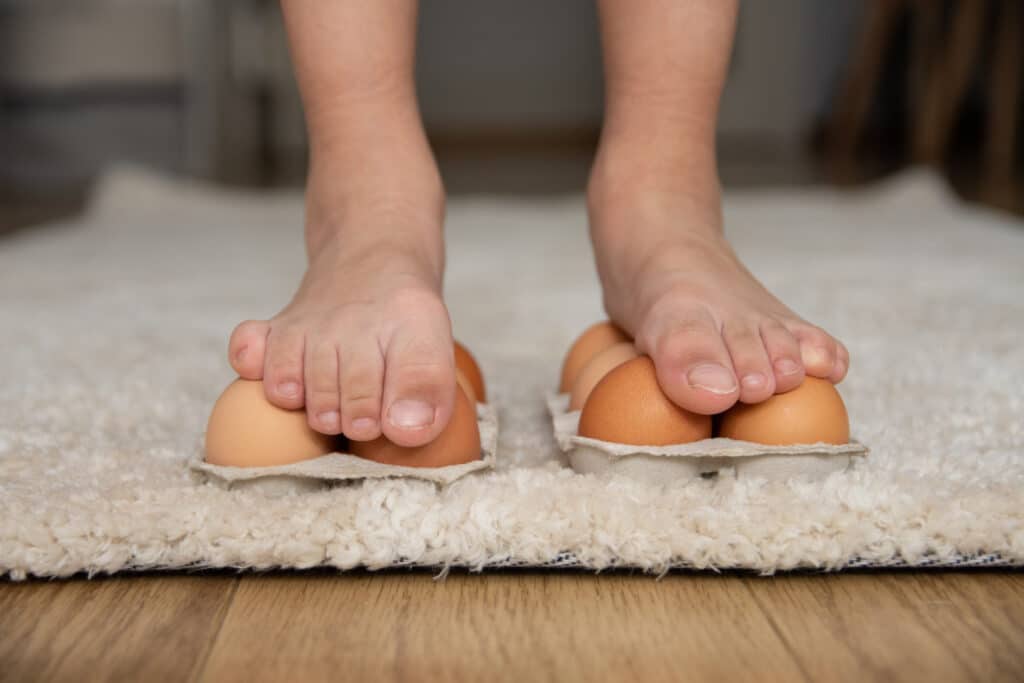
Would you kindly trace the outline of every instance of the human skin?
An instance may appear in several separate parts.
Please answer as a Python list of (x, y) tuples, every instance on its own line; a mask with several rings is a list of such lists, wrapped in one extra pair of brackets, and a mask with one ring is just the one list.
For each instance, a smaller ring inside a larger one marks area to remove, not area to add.
[[(309, 131), (311, 155), (306, 195), (305, 236), (310, 265), (292, 301), (272, 319), (240, 323), (229, 342), (229, 359), (241, 377), (264, 380), (268, 401), (287, 409), (305, 408), (313, 429), (364, 441), (383, 435), (401, 446), (420, 446), (436, 437), (452, 415), (455, 386), (450, 320), (442, 299), (444, 190), (421, 123), (414, 87), (414, 53), (417, 4), (412, 0), (281, 1)], [(701, 414), (719, 413), (739, 401), (754, 403), (798, 386), (806, 374), (838, 382), (845, 376), (850, 360), (844, 345), (782, 304), (744, 267), (725, 238), (715, 148), (716, 121), (735, 30), (737, 0), (598, 0), (606, 79), (606, 118), (587, 190), (591, 237), (608, 317), (633, 336), (639, 350), (653, 358), (662, 390), (678, 405)]]

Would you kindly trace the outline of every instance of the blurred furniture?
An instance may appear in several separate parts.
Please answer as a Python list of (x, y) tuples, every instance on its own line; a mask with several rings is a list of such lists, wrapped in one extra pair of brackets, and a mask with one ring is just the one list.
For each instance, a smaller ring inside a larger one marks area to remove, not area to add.
[(1024, 210), (1024, 195), (1020, 178), (1022, 110), (1024, 85), (1024, 4), (1019, 0), (872, 0), (867, 6), (862, 32), (825, 135), (824, 157), (831, 178), (840, 182), (856, 182), (906, 163), (925, 164), (943, 169), (958, 188), (983, 201), (1006, 208)]
[(183, 80), (185, 87), (185, 168), (190, 175), (233, 184), (265, 185), (292, 182), (302, 178), (305, 170), (306, 146), (301, 107), (290, 64), (278, 0), (186, 0), (181, 3), (181, 38), (183, 46)]
[(18, 188), (27, 192), (64, 193), (79, 187), (108, 159), (124, 159), (172, 171), (180, 170), (180, 49), (177, 32), (178, 2), (174, 0), (147, 0), (143, 1), (93, 0), (71, 3), (9, 0), (0, 4), (0, 150), (0, 189)]
[(77, 192), (111, 162), (128, 161), (171, 173), (182, 173), (222, 181), (251, 184), (272, 181), (271, 159), (303, 155), (301, 116), (290, 73), (275, 0), (81, 0), (75, 3), (16, 0), (0, 3), (0, 172), (0, 196), (13, 192), (54, 195)]

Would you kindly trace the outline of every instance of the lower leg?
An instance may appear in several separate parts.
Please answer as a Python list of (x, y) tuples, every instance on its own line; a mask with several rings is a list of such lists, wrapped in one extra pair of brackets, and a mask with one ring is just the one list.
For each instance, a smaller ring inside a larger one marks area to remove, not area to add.
[(229, 351), (231, 362), (242, 377), (264, 380), (269, 401), (289, 409), (306, 408), (312, 428), (365, 441), (383, 434), (400, 445), (419, 445), (437, 436), (451, 414), (455, 390), (450, 323), (440, 296), (444, 259), (442, 228), (444, 208), (443, 188), (419, 119), (413, 80), (416, 4), (411, 0), (319, 3), (314, 0), (283, 0), (283, 8), (309, 131), (310, 163), (306, 195), (306, 242), (310, 265), (292, 302), (271, 320), (243, 322), (233, 333)]
[(608, 315), (635, 336), (639, 348), (653, 357), (662, 387), (679, 405), (701, 413), (718, 413), (739, 400), (752, 403), (799, 385), (805, 373), (840, 381), (850, 361), (845, 349), (829, 335), (799, 317), (766, 290), (739, 261), (724, 237), (715, 151), (715, 127), (734, 34), (737, 10), (737, 0), (599, 0), (606, 73), (606, 120), (588, 191), (592, 238)]

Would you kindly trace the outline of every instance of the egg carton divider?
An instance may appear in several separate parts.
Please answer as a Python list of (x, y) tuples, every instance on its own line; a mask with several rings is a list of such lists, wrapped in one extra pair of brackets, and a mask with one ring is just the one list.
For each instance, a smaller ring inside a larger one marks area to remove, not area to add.
[(191, 469), (204, 473), (212, 480), (229, 487), (255, 487), (266, 493), (277, 494), (319, 490), (337, 482), (396, 477), (418, 479), (446, 485), (474, 472), (493, 469), (497, 460), (498, 422), (496, 410), (491, 404), (478, 404), (476, 408), (481, 441), (481, 459), (472, 462), (433, 468), (406, 467), (379, 463), (346, 453), (331, 453), (315, 458), (285, 465), (266, 467), (236, 467), (215, 465), (205, 462), (201, 446), (188, 464)]
[(867, 456), (869, 448), (856, 440), (842, 445), (820, 443), (781, 446), (767, 445), (718, 437), (690, 443), (664, 446), (642, 446), (607, 442), (578, 435), (579, 411), (569, 411), (569, 394), (548, 393), (547, 403), (558, 445), (568, 456), (571, 467), (577, 472), (599, 474), (609, 472), (656, 484), (691, 479), (716, 473), (725, 468), (734, 467), (738, 477), (755, 477), (782, 480), (797, 476), (810, 477), (823, 477), (835, 472), (845, 471), (857, 458)]

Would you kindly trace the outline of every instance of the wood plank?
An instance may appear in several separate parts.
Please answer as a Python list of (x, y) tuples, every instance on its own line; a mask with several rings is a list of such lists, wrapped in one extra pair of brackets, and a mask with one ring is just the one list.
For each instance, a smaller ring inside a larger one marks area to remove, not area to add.
[(189, 679), (230, 680), (382, 679), (465, 680), (719, 679), (738, 680), (1024, 680), (1024, 573), (909, 573), (760, 577), (672, 575), (659, 582), (646, 576), (519, 572), (479, 576), (456, 574), (441, 582), (424, 573), (250, 575), (246, 577), (167, 575), (56, 582), (0, 583), (0, 681)]
[(185, 575), (162, 576), (129, 576), (89, 580), (0, 582), (0, 681), (104, 681), (186, 679), (200, 671), (238, 581), (237, 577)]
[(746, 587), (772, 621), (812, 680), (859, 681), (941, 681), (952, 680), (1017, 681), (1024, 679), (1024, 576), (1017, 574), (935, 574), (897, 573), (893, 574), (850, 574), (827, 577), (801, 576), (746, 580)]
[(454, 574), (439, 582), (420, 572), (331, 576), (260, 576), (243, 578), (206, 666), (204, 681), (312, 680), (528, 680), (532, 681), (725, 679), (730, 680), (803, 680), (803, 675), (739, 578), (675, 575), (658, 582), (649, 576), (522, 573), (476, 575)]
[(970, 673), (972, 679), (988, 681), (1024, 681), (1024, 574), (992, 575), (966, 574), (939, 575), (921, 574), (906, 582), (921, 621), (937, 636)]

